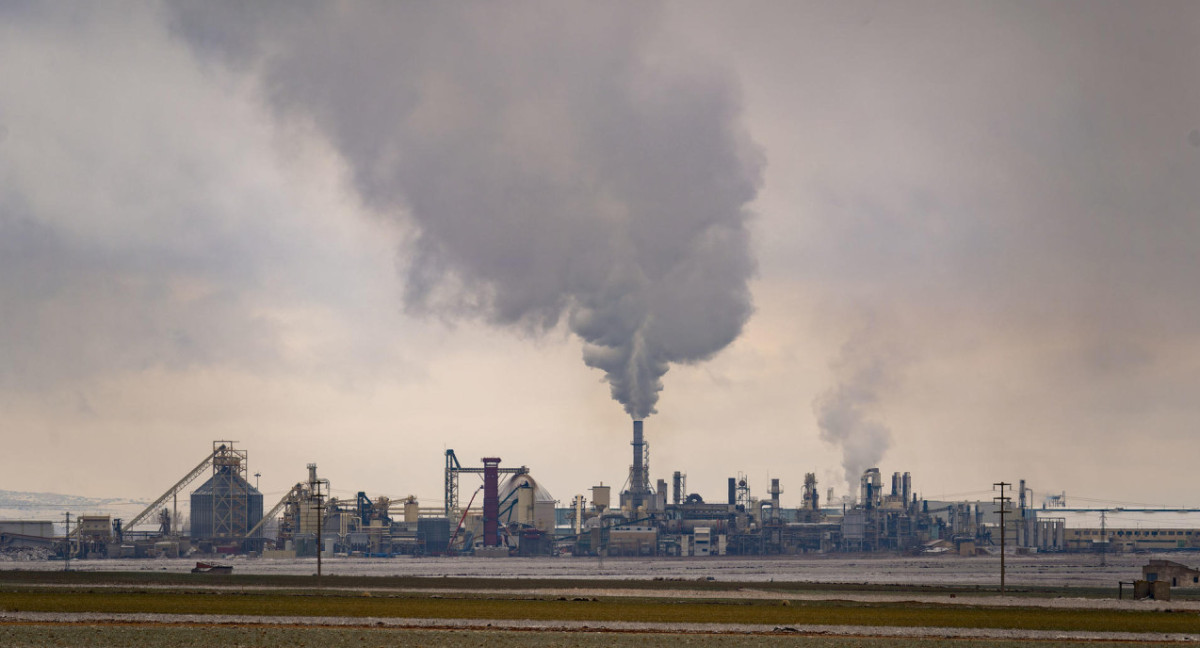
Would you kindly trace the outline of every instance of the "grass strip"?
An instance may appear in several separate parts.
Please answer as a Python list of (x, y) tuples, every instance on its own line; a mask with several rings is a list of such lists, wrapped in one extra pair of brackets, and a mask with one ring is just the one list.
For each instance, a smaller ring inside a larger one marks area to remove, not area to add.
[[(751, 589), (784, 593), (817, 593), (840, 592), (879, 593), (1000, 595), (997, 588), (972, 585), (893, 585), (850, 583), (825, 583), (709, 580), (589, 579), (436, 577), (402, 576), (325, 576), (318, 580), (314, 576), (244, 574), (218, 575), (160, 572), (73, 572), (21, 571), (0, 571), (0, 584), (43, 584), (66, 585), (111, 584), (203, 585), (258, 586), (293, 588), (311, 588), (317, 585), (333, 588), (359, 588), (501, 590), (517, 587), (524, 589), (622, 589), (683, 590), (717, 592)], [(1006, 595), (1038, 597), (1111, 598), (1117, 593), (1115, 582), (1112, 588), (1027, 586), (1009, 588)], [(1171, 593), (1177, 598), (1186, 599), (1200, 598), (1200, 589), (1194, 591), (1180, 590)]]
[[(40, 624), (25, 626), (0, 626), (0, 645), (10, 648), (60, 648), (64, 646), (104, 646), (108, 648), (181, 648), (221, 646), (253, 646), (259, 648), (301, 648), (309, 646), (325, 648), (362, 648), (366, 646), (386, 646), (390, 648), (459, 648), (463, 646), (487, 646), (491, 648), (672, 648), (682, 645), (697, 648), (977, 648), (1075, 648), (1081, 642), (1057, 640), (991, 640), (939, 638), (865, 637), (822, 637), (787, 635), (703, 635), (674, 633), (588, 632), (545, 632), (476, 630), (250, 627), (75, 625), (71, 626)], [(1105, 648), (1132, 648), (1149, 645), (1141, 642), (1105, 642)]]
[(720, 624), (912, 626), (1046, 630), (1082, 630), (1115, 632), (1200, 633), (1200, 614), (1157, 611), (1127, 611), (932, 605), (911, 603), (794, 602), (754, 601), (605, 598), (597, 600), (514, 599), (467, 597), (396, 596), (294, 595), (271, 593), (212, 593), (44, 591), (0, 592), (0, 610), (11, 611), (232, 615), (439, 618), (492, 620), (521, 619), (540, 621), (631, 621), (657, 623), (715, 623)]

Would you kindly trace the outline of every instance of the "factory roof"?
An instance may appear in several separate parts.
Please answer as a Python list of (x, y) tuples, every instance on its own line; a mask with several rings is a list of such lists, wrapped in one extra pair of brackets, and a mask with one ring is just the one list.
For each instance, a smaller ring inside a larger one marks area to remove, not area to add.
[[(1107, 528), (1116, 529), (1200, 529), (1200, 512), (1156, 511), (1141, 510), (1137, 511), (1112, 510), (1106, 513), (1104, 523)], [(1038, 519), (1063, 518), (1067, 529), (1077, 528), (1096, 529), (1101, 528), (1101, 516), (1100, 512), (1058, 511), (1051, 509), (1037, 509)]]
[(555, 498), (528, 473), (524, 474), (513, 474), (499, 487), (499, 497), (501, 501), (505, 501), (515, 489), (520, 488), (527, 484), (534, 490), (534, 502), (555, 502)]
[[(234, 472), (233, 476), (239, 487), (243, 488), (248, 495), (261, 495), (255, 487), (239, 475)], [(207, 481), (192, 491), (192, 495), (211, 495), (214, 491), (213, 477), (210, 477)]]

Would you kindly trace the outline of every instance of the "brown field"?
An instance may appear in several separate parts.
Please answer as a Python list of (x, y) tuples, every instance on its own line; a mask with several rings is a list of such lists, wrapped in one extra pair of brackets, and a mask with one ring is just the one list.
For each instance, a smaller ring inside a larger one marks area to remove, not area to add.
[[(64, 646), (103, 646), (107, 648), (321, 647), (336, 648), (460, 648), (466, 646), (486, 646), (490, 648), (597, 648), (616, 647), (661, 648), (688, 646), (696, 648), (767, 648), (786, 647), (821, 648), (960, 648), (964, 646), (1007, 648), (1047, 648), (1080, 646), (1083, 642), (1061, 640), (1041, 641), (875, 637), (833, 637), (805, 636), (792, 633), (766, 634), (730, 634), (659, 632), (588, 632), (419, 629), (332, 628), (324, 627), (255, 627), (132, 625), (87, 625), (1, 624), (0, 645), (12, 648), (60, 648)], [(1128, 648), (1151, 645), (1146, 642), (1106, 642), (1102, 644), (1108, 648)]]
[(251, 575), (213, 576), (170, 573), (0, 571), (0, 646), (450, 646), (473, 645), (572, 646), (673, 645), (718, 646), (1060, 646), (1098, 639), (1111, 646), (1146, 645), (1165, 641), (1200, 640), (1200, 605), (1192, 595), (1175, 604), (1118, 602), (1106, 588), (1024, 587), (1000, 597), (998, 592), (976, 586), (848, 585), (831, 583), (477, 578)]

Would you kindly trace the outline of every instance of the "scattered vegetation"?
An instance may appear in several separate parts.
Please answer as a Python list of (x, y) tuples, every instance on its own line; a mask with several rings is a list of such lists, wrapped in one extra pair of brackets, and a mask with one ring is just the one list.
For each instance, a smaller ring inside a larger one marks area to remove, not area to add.
[[(784, 593), (825, 593), (848, 592), (902, 593), (918, 595), (947, 594), (980, 596), (999, 595), (998, 588), (972, 585), (894, 585), (847, 583), (811, 583), (787, 581), (748, 582), (702, 579), (580, 579), (381, 576), (324, 576), (319, 579), (314, 576), (245, 574), (219, 575), (167, 572), (98, 572), (24, 571), (0, 571), (0, 584), (115, 585), (145, 585), (267, 587), (287, 589), (339, 588), (380, 589), (448, 589), (472, 591), (509, 589), (515, 587), (523, 589), (565, 589), (678, 590), (716, 592), (748, 589)], [(1110, 588), (1084, 587), (1009, 587), (1004, 595), (1034, 597), (1111, 598), (1116, 595), (1116, 583)], [(1200, 591), (1177, 590), (1172, 592), (1175, 598), (1200, 599)]]
[(521, 619), (541, 621), (632, 621), (656, 623), (716, 623), (720, 624), (913, 626), (1045, 630), (1072, 630), (1181, 633), (1200, 632), (1200, 613), (947, 605), (923, 603), (867, 603), (831, 600), (814, 601), (723, 599), (693, 599), (609, 597), (510, 597), (473, 594), (460, 596), (417, 593), (380, 593), (367, 596), (343, 591), (278, 592), (192, 591), (153, 590), (139, 591), (76, 588), (6, 589), (0, 591), (0, 610), (8, 611), (250, 615), (255, 616), (306, 616), (475, 619), (486, 620)]
[[(665, 648), (686, 645), (695, 648), (927, 648), (951, 648), (987, 646), (991, 648), (1054, 648), (1079, 646), (1077, 641), (1020, 641), (963, 639), (839, 637), (798, 636), (787, 632), (754, 635), (621, 632), (539, 632), (472, 630), (429, 630), (304, 627), (146, 626), (101, 625), (0, 625), (0, 645), (15, 648), (58, 648), (62, 646), (105, 646), (109, 648), (192, 648), (253, 646), (259, 648), (318, 646), (332, 648), (360, 648), (366, 646), (386, 646), (390, 648), (458, 648), (462, 646), (488, 646), (492, 648), (609, 648)], [(1146, 644), (1123, 642), (1104, 642), (1107, 648), (1132, 648)]]

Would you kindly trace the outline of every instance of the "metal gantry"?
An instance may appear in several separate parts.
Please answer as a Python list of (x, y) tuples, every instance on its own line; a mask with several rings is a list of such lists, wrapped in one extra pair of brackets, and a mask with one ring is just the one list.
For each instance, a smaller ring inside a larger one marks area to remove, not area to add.
[(231, 442), (214, 441), (212, 489), (212, 506), (213, 518), (212, 538), (244, 538), (248, 530), (248, 513), (249, 485), (247, 479), (247, 451), (234, 449)]
[[(445, 489), (444, 512), (447, 518), (453, 521), (461, 515), (461, 510), (459, 506), (459, 473), (484, 474), (485, 468), (463, 468), (457, 458), (453, 449), (446, 449), (445, 454), (446, 461), (445, 468)], [(530, 469), (524, 466), (514, 468), (498, 468), (499, 474), (528, 474)]]

